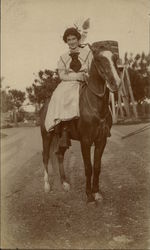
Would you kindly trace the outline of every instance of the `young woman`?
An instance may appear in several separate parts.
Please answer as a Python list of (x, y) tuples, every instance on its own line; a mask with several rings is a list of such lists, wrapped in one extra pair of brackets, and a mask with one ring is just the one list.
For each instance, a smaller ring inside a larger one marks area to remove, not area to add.
[[(88, 46), (85, 46), (83, 49), (80, 45), (81, 34), (74, 28), (68, 28), (64, 33), (63, 38), (64, 42), (69, 46), (69, 51), (61, 56), (58, 63), (58, 71), (61, 82), (54, 91), (48, 107), (45, 123), (46, 130), (49, 131), (53, 130), (56, 125), (63, 121), (68, 121), (72, 119), (80, 117), (79, 110), (79, 90), (81, 82), (85, 82), (88, 76), (89, 71), (92, 59), (93, 58), (92, 53)], [(64, 126), (62, 136), (65, 135), (66, 126)]]

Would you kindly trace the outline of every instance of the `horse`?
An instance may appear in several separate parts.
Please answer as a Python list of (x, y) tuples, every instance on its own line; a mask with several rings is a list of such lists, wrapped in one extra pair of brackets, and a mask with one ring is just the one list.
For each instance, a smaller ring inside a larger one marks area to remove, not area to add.
[[(116, 66), (114, 59), (114, 55), (111, 51), (107, 50), (97, 52), (97, 51), (91, 48), (93, 54), (93, 58), (90, 69), (89, 73), (88, 84), (83, 85), (80, 91), (79, 108), (80, 106), (80, 117), (67, 122), (68, 123), (69, 135), (71, 140), (76, 140), (80, 141), (82, 155), (84, 164), (86, 181), (86, 190), (87, 202), (92, 202), (99, 201), (103, 198), (99, 189), (99, 178), (101, 170), (101, 159), (106, 145), (107, 139), (109, 135), (112, 124), (112, 118), (109, 106), (109, 92), (117, 92), (121, 84), (121, 80), (119, 76), (119, 72)], [(44, 174), (44, 187), (46, 192), (50, 191), (50, 187), (48, 173), (48, 164), (49, 160), (52, 160), (53, 151), (52, 147), (53, 141), (56, 135), (54, 131), (48, 132), (46, 131), (44, 123), (48, 106), (50, 100), (47, 100), (42, 108), (40, 117), (41, 119), (41, 132), (43, 144), (43, 152)], [(68, 191), (70, 189), (70, 185), (66, 179), (63, 162), (66, 149), (61, 148), (55, 155), (57, 158), (59, 165), (60, 178), (63, 188)], [(94, 145), (94, 162), (92, 167), (91, 156), (91, 146)]]

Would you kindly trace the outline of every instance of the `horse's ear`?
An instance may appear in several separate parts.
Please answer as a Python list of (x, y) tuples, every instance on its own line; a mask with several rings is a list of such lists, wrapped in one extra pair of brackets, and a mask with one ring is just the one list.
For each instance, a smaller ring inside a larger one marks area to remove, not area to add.
[(89, 47), (93, 54), (93, 55), (97, 54), (98, 50), (95, 46), (88, 44)]

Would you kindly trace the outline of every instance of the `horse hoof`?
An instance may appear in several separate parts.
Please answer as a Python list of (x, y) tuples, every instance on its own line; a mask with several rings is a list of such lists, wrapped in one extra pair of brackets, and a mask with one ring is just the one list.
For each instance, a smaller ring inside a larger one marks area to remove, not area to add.
[(95, 200), (93, 195), (91, 194), (92, 195), (88, 195), (87, 198), (87, 204), (91, 203), (89, 204), (94, 203), (95, 203)]
[(50, 190), (50, 184), (46, 182), (44, 185), (45, 194), (46, 192), (47, 194)]
[(64, 191), (69, 192), (70, 190), (70, 184), (66, 182), (63, 182), (63, 185), (62, 183)]
[(100, 202), (104, 201), (103, 200), (103, 198), (101, 194), (97, 192), (98, 193), (95, 193), (93, 194), (95, 199), (95, 201)]

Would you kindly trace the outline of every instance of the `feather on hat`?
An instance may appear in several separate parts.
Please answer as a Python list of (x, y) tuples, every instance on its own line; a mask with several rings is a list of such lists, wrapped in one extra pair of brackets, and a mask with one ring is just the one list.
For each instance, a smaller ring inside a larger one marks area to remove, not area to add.
[(89, 28), (90, 28), (90, 18), (86, 19), (83, 23), (82, 21), (82, 24), (78, 22), (74, 23), (75, 28), (79, 31), (77, 32), (80, 32), (81, 36), (80, 42), (81, 44), (84, 43), (85, 39), (86, 40)]

